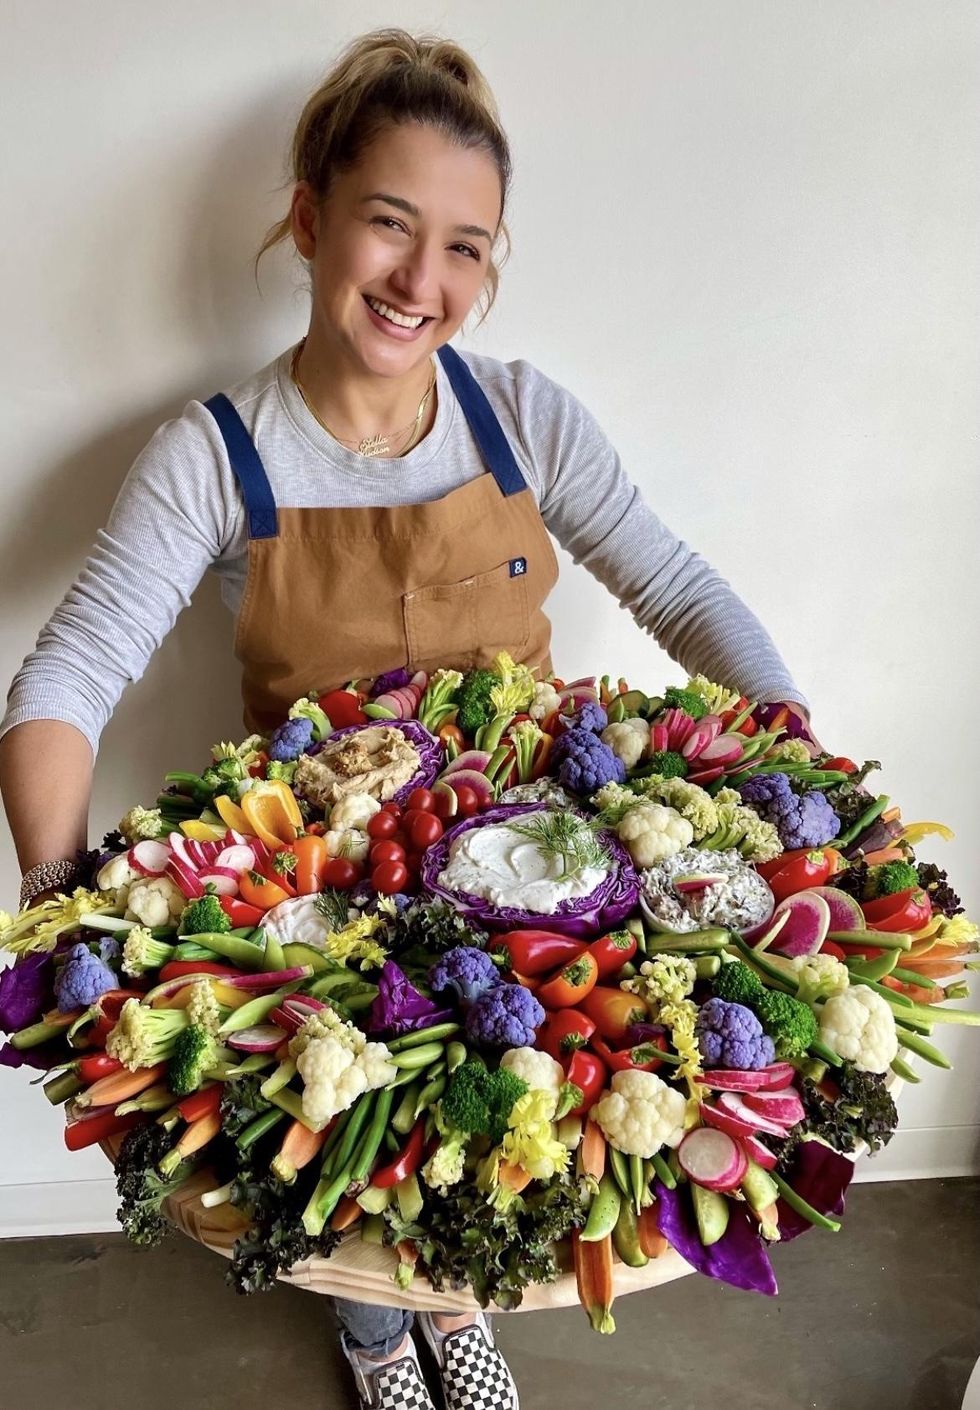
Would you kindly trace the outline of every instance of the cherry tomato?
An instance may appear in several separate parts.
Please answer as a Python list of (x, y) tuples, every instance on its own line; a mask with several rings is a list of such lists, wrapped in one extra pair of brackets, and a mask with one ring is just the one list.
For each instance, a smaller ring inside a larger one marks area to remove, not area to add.
[(371, 878), (372, 885), (376, 891), (382, 894), (394, 894), (403, 890), (409, 878), (408, 870), (404, 863), (396, 861), (390, 861), (382, 863), (374, 868)]
[(422, 787), (412, 790), (407, 799), (407, 809), (430, 813), (434, 812), (436, 804), (436, 795), (430, 790)]
[(460, 752), (466, 748), (466, 743), (464, 735), (457, 725), (452, 723), (448, 723), (441, 726), (437, 732), (437, 737), (442, 741), (445, 747), (450, 738)]
[(384, 862), (398, 862), (404, 864), (406, 855), (403, 847), (389, 840), (382, 840), (374, 844), (370, 851), (370, 861), (373, 868)]
[(339, 890), (349, 890), (355, 885), (362, 875), (362, 871), (359, 866), (348, 858), (334, 857), (329, 860), (323, 871), (323, 882), (325, 886), (335, 888)]
[(408, 826), (408, 834), (411, 845), (420, 851), (431, 846), (441, 838), (444, 830), (441, 821), (432, 813), (418, 812)]
[(462, 817), (471, 817), (479, 810), (479, 798), (475, 791), (467, 785), (459, 785), (456, 789), (458, 813)]
[(366, 830), (370, 838), (379, 840), (384, 839), (390, 839), (398, 829), (398, 819), (390, 812), (383, 810), (369, 818)]
[(382, 805), (382, 811), (389, 814), (400, 821), (404, 813), (402, 807), (397, 803), (392, 800)]

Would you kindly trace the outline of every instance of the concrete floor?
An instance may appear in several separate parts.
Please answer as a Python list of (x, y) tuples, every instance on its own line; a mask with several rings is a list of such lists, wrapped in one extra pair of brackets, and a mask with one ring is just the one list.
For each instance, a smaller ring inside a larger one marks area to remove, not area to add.
[[(980, 1343), (980, 1179), (861, 1185), (851, 1192), (846, 1227), (837, 1235), (816, 1231), (773, 1255), (782, 1293), (776, 1301), (732, 1290), (694, 1275), (663, 1288), (625, 1298), (616, 1305), (618, 1335), (602, 1338), (591, 1333), (579, 1309), (497, 1317), (498, 1338), (520, 1383), (523, 1410), (595, 1410), (596, 1404), (659, 1410), (958, 1410)], [(181, 1236), (154, 1250), (137, 1250), (120, 1235), (12, 1240), (0, 1243), (0, 1410), (70, 1405), (77, 1410), (260, 1410), (336, 1410), (357, 1404), (325, 1299), (290, 1287), (244, 1300), (225, 1287), (217, 1257)]]

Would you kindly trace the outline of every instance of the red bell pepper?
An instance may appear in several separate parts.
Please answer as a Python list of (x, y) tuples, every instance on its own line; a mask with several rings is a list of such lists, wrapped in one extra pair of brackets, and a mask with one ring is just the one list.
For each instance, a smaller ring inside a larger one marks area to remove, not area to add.
[(110, 1075), (121, 1070), (123, 1065), (119, 1060), (101, 1053), (79, 1059), (77, 1067), (78, 1075), (87, 1088), (102, 1078)]
[(114, 1111), (110, 1110), (99, 1115), (73, 1121), (66, 1125), (64, 1133), (65, 1144), (68, 1150), (75, 1151), (87, 1148), (111, 1136), (125, 1132), (146, 1120), (146, 1114), (138, 1111), (130, 1113), (122, 1117), (117, 1117)]
[(385, 1188), (392, 1187), (418, 1170), (422, 1163), (425, 1155), (425, 1134), (426, 1118), (423, 1116), (417, 1121), (400, 1153), (391, 1163), (376, 1170), (371, 1177), (371, 1185), (376, 1188)]
[(927, 892), (917, 887), (912, 887), (897, 893), (880, 897), (860, 904), (870, 929), (885, 931), (891, 933), (911, 933), (924, 927), (932, 917), (932, 907)]
[(598, 979), (598, 964), (590, 951), (582, 954), (561, 969), (556, 975), (539, 986), (535, 992), (536, 997), (546, 1010), (576, 1006), (594, 989)]
[(510, 967), (524, 975), (533, 976), (544, 974), (570, 962), (586, 951), (588, 947), (584, 942), (550, 931), (529, 929), (510, 931), (497, 935), (491, 940), (490, 952), (501, 951), (506, 953)]
[(599, 980), (615, 976), (624, 964), (633, 959), (637, 950), (637, 939), (624, 927), (594, 941), (589, 947), (589, 954), (596, 960)]
[(583, 1094), (583, 1099), (569, 1114), (574, 1116), (585, 1115), (599, 1098), (606, 1084), (607, 1070), (604, 1061), (595, 1053), (580, 1049), (572, 1053), (566, 1071), (566, 1081), (579, 1088)]
[(816, 766), (823, 770), (849, 773), (853, 773), (857, 771), (857, 766), (851, 759), (845, 756), (836, 756), (829, 759), (824, 763)]
[(535, 1045), (563, 1064), (573, 1051), (586, 1046), (595, 1031), (595, 1022), (585, 1014), (574, 1008), (563, 1008), (549, 1014), (544, 1023), (536, 1032)]
[(164, 982), (190, 974), (208, 974), (221, 977), (230, 977), (239, 976), (242, 972), (229, 965), (208, 961), (169, 961), (159, 972), (159, 982)]
[(786, 853), (772, 861), (756, 866), (759, 872), (768, 883), (777, 902), (806, 889), (823, 886), (835, 871), (835, 858), (828, 849), (798, 849)]
[(666, 1035), (653, 1035), (650, 1039), (632, 1048), (613, 1050), (600, 1038), (592, 1037), (591, 1046), (612, 1072), (631, 1070), (638, 1070), (652, 1072), (662, 1066), (662, 1060), (656, 1056), (657, 1051), (666, 1052), (668, 1048)]
[(632, 1023), (650, 1021), (649, 1010), (637, 996), (621, 989), (597, 985), (581, 1002), (581, 1008), (595, 1022), (597, 1030), (602, 1037), (614, 1042), (625, 1042), (627, 1031)]
[(223, 1092), (223, 1084), (219, 1082), (214, 1082), (206, 1086), (200, 1088), (179, 1103), (179, 1110), (182, 1117), (189, 1123), (199, 1119), (203, 1116), (210, 1115), (218, 1112)]
[(141, 1001), (143, 994), (134, 990), (120, 989), (105, 992), (95, 1002), (88, 1011), (94, 1015), (94, 1023), (88, 1035), (93, 1046), (104, 1047), (109, 1032), (116, 1026), (123, 1006), (128, 999), (134, 998)]
[(247, 926), (258, 926), (262, 920), (264, 912), (258, 908), (247, 904), (237, 898), (223, 895), (218, 898), (222, 909), (231, 920), (234, 928), (239, 928)]
[(368, 718), (361, 708), (361, 699), (357, 693), (341, 689), (326, 692), (319, 699), (319, 706), (328, 717), (334, 730), (355, 725), (364, 725), (368, 723)]
[[(749, 704), (747, 697), (741, 696), (733, 708), (722, 712), (721, 717), (723, 731), (728, 731), (733, 723), (745, 710)], [(735, 732), (739, 733), (748, 738), (756, 734), (758, 729), (757, 723), (750, 714), (744, 719)]]

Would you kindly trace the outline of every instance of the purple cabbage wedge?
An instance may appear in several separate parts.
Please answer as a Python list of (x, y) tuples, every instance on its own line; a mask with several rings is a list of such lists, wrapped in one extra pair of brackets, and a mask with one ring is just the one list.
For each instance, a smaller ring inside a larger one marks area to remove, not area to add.
[(328, 745), (348, 735), (371, 729), (392, 728), (401, 731), (416, 750), (420, 763), (419, 771), (393, 794), (391, 801), (402, 805), (414, 789), (421, 787), (429, 787), (443, 767), (444, 753), (442, 743), (416, 720), (384, 720), (365, 725), (349, 726), (334, 732), (326, 739), (306, 751), (313, 757)]
[(658, 1228), (675, 1250), (698, 1272), (744, 1290), (775, 1296), (778, 1290), (774, 1272), (757, 1227), (743, 1208), (732, 1201), (729, 1222), (723, 1237), (709, 1247), (705, 1247), (699, 1236), (690, 1194), (684, 1184), (671, 1191), (658, 1180), (655, 1184)]
[(547, 803), (499, 805), (454, 826), (424, 854), (421, 869), (421, 883), (428, 892), (451, 903), (469, 920), (487, 929), (545, 928), (558, 933), (580, 938), (593, 938), (616, 925), (634, 912), (639, 897), (639, 881), (627, 851), (613, 833), (603, 833), (600, 838), (613, 863), (604, 881), (589, 895), (562, 901), (553, 913), (530, 912), (514, 907), (495, 906), (484, 898), (461, 892), (454, 892), (439, 885), (437, 878), (447, 864), (451, 845), (456, 838), (472, 829), (504, 822), (517, 816), (547, 810)]
[(428, 1027), (453, 1017), (452, 1008), (442, 1007), (422, 994), (408, 979), (404, 972), (394, 961), (386, 960), (378, 979), (378, 992), (370, 1009), (367, 1030), (370, 1034), (385, 1033), (396, 1035)]

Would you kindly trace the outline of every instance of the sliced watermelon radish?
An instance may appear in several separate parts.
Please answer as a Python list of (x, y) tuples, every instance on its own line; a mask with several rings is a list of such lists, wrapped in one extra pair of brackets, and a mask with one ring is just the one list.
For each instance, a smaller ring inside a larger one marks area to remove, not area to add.
[(165, 873), (179, 888), (186, 898), (195, 899), (205, 894), (205, 888), (192, 868), (177, 855), (170, 857)]
[(452, 773), (462, 769), (472, 769), (482, 773), (490, 762), (491, 755), (486, 751), (473, 749), (463, 751), (447, 764), (440, 777), (444, 780)]
[(826, 899), (810, 890), (795, 893), (781, 902), (774, 911), (774, 918), (788, 911), (789, 919), (770, 946), (771, 952), (791, 958), (818, 953), (830, 929), (830, 909)]
[(792, 1128), (805, 1118), (805, 1110), (799, 1095), (793, 1087), (787, 1087), (779, 1091), (760, 1091), (744, 1094), (742, 1099), (747, 1107), (788, 1128)]
[(128, 858), (130, 865), (144, 875), (160, 875), (164, 873), (172, 853), (168, 844), (158, 840), (142, 840), (129, 849)]
[(678, 1147), (678, 1159), (682, 1168), (691, 1180), (705, 1188), (722, 1192), (736, 1188), (744, 1177), (748, 1167), (748, 1158), (742, 1146), (724, 1131), (702, 1126), (687, 1133)]
[(456, 792), (443, 778), (432, 784), (432, 791), (440, 801), (437, 811), (440, 818), (449, 819), (458, 815), (458, 802)]
[(753, 1126), (756, 1131), (762, 1131), (781, 1137), (787, 1135), (787, 1126), (747, 1106), (739, 1094), (724, 1090), (718, 1097), (718, 1108)]
[(725, 882), (728, 878), (725, 874), (699, 873), (684, 873), (673, 878), (671, 884), (674, 890), (679, 894), (686, 894), (695, 893)]
[(571, 705), (575, 713), (589, 703), (598, 703), (598, 694), (593, 683), (584, 682), (574, 683), (559, 691), (560, 710), (567, 705)]
[(455, 772), (442, 780), (455, 790), (464, 785), (470, 787), (476, 794), (481, 808), (489, 807), (493, 802), (494, 795), (493, 786), (482, 772), (471, 769), (463, 769)]
[(777, 916), (773, 916), (762, 934), (757, 935), (754, 931), (751, 937), (753, 948), (762, 951), (770, 948), (790, 920), (790, 911), (783, 911)]
[(697, 758), (697, 766), (727, 766), (735, 762), (742, 756), (742, 743), (739, 736), (727, 735), (720, 735), (712, 739), (699, 754)]
[(778, 1157), (755, 1136), (747, 1136), (742, 1138), (743, 1144), (750, 1159), (767, 1171), (775, 1169), (778, 1163)]
[(831, 886), (809, 888), (807, 894), (821, 897), (827, 904), (830, 910), (830, 932), (838, 932), (865, 929), (865, 922), (862, 910), (857, 900), (839, 888)]
[(757, 1070), (721, 1069), (710, 1070), (695, 1078), (697, 1082), (713, 1089), (740, 1092), (771, 1090), (788, 1085), (795, 1076), (795, 1070), (790, 1063), (775, 1063)]

